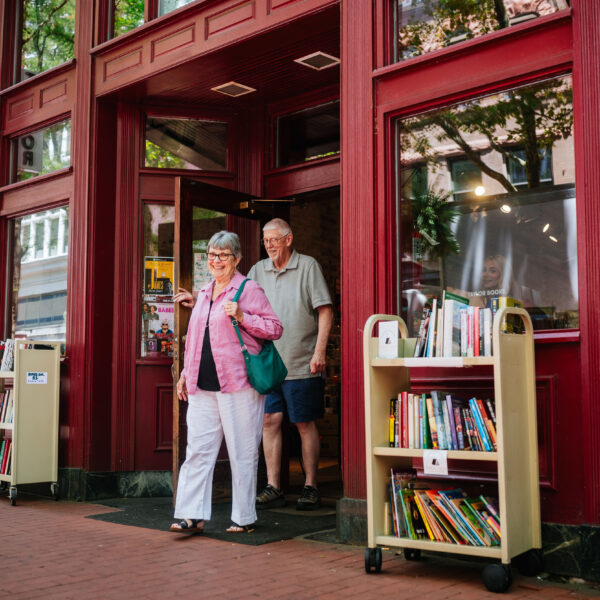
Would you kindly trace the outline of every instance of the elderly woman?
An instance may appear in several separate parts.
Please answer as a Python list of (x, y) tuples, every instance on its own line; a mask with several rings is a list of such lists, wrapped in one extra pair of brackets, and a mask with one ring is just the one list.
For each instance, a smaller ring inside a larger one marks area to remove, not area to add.
[[(240, 238), (234, 233), (222, 231), (212, 236), (208, 243), (208, 266), (214, 280), (200, 290), (188, 327), (183, 371), (177, 385), (178, 398), (188, 402), (186, 460), (180, 469), (174, 517), (181, 520), (172, 524), (170, 530), (179, 533), (200, 533), (211, 516), (212, 482), (214, 468), (223, 437), (226, 441), (232, 474), (232, 525), (226, 530), (233, 533), (251, 531), (256, 520), (255, 500), (259, 445), (261, 440), (265, 398), (252, 388), (248, 380), (244, 360), (231, 318), (237, 319), (243, 340), (251, 354), (259, 354), (262, 340), (274, 340), (281, 336), (283, 328), (260, 286), (255, 281), (247, 281), (238, 303), (231, 301), (245, 278), (236, 269), (241, 259)], [(176, 294), (175, 301), (183, 300)]]

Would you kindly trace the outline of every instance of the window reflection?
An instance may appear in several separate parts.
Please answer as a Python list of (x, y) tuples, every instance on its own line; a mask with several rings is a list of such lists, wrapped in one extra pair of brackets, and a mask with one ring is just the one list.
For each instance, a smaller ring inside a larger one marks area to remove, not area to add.
[(11, 335), (24, 336), (39, 340), (48, 339), (65, 341), (66, 331), (67, 264), (68, 254), (68, 229), (69, 211), (67, 206), (18, 218), (11, 220), (13, 256), (12, 266), (13, 294), (11, 305)]
[(73, 58), (74, 54), (75, 10), (75, 0), (22, 0), (20, 4), (19, 18), (21, 23), (18, 49), (19, 59), (19, 71), (14, 79), (18, 82), (61, 64)]
[(11, 145), (11, 183), (25, 180), (70, 166), (70, 142), (71, 124), (69, 119), (13, 139)]
[(505, 28), (567, 8), (570, 4), (569, 0), (393, 0), (394, 27), (397, 32), (394, 50), (394, 61), (401, 61), (497, 30)]
[(399, 273), (402, 301), (401, 311), (413, 333), (424, 304), (433, 297), (441, 298), (442, 290), (454, 291), (468, 298), (472, 304), (484, 306), (495, 296), (510, 296), (520, 301), (530, 313), (536, 329), (578, 327), (578, 306), (576, 212), (574, 176), (571, 78), (567, 76), (399, 121), (397, 125), (400, 227), (400, 248)]
[(195, 0), (159, 0), (158, 7), (158, 16), (161, 16), (184, 6)]
[(144, 16), (145, 0), (113, 0), (112, 30), (114, 38), (138, 27), (144, 23)]
[(222, 122), (186, 119), (146, 117), (145, 167), (221, 171), (227, 169), (227, 124)]

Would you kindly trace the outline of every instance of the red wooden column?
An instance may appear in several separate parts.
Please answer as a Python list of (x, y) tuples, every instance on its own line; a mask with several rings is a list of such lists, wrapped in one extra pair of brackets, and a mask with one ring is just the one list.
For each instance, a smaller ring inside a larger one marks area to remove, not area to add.
[(136, 344), (137, 304), (139, 288), (135, 261), (138, 249), (139, 220), (138, 207), (138, 177), (140, 126), (140, 112), (138, 107), (122, 104), (118, 108), (117, 133), (117, 167), (116, 174), (117, 188), (115, 222), (115, 245), (114, 302), (112, 307), (114, 311), (113, 336), (112, 436), (111, 469), (115, 471), (128, 471), (134, 469), (135, 427), (135, 368)]
[(342, 334), (341, 355), (342, 383), (342, 462), (345, 496), (351, 498), (366, 498), (365, 466), (364, 401), (362, 366), (362, 330), (367, 317), (375, 311), (376, 244), (373, 157), (373, 115), (372, 72), (373, 25), (372, 2), (363, 0), (342, 0), (341, 83), (342, 196), (341, 205), (341, 330)]
[(578, 257), (580, 292), (581, 363), (582, 383), (582, 438), (584, 462), (585, 499), (584, 516), (586, 523), (600, 524), (600, 453), (597, 448), (600, 437), (600, 404), (597, 399), (600, 385), (600, 271), (597, 267), (600, 263), (600, 172), (597, 167), (600, 156), (600, 41), (597, 34), (600, 29), (600, 3), (586, 0), (573, 0), (574, 42), (574, 101), (578, 229)]

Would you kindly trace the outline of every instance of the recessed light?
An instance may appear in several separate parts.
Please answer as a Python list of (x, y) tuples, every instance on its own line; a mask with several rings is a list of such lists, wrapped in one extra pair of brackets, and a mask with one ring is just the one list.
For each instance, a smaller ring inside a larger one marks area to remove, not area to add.
[(550, 234), (549, 239), (556, 243), (558, 242), (557, 238), (551, 235)]
[(500, 206), (500, 210), (505, 213), (510, 213), (512, 209), (511, 208), (509, 205), (505, 204), (504, 204)]
[(227, 95), (231, 97), (236, 97), (257, 91), (254, 88), (232, 81), (212, 88), (210, 90)]
[(550, 224), (548, 223), (547, 222), (543, 228), (543, 233), (546, 233), (550, 227)]
[(483, 196), (485, 193), (485, 187), (480, 185), (475, 188), (474, 192), (476, 196)]
[(339, 64), (341, 60), (338, 58), (320, 51), (316, 52), (294, 60), (295, 62), (316, 70), (321, 70), (329, 68)]

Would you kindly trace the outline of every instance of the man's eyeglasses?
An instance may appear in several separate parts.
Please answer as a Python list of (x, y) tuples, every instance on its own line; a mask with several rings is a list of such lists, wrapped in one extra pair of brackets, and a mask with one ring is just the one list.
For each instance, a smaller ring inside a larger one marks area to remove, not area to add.
[(222, 262), (228, 261), (229, 257), (235, 256), (231, 253), (215, 253), (209, 252), (207, 255), (208, 260), (212, 262), (216, 261), (217, 259)]
[(266, 246), (273, 245), (277, 245), (279, 242), (281, 240), (289, 235), (289, 232), (288, 234), (284, 234), (284, 235), (277, 238), (272, 238), (266, 239), (268, 238), (263, 238), (263, 244)]

